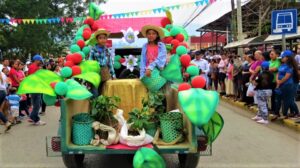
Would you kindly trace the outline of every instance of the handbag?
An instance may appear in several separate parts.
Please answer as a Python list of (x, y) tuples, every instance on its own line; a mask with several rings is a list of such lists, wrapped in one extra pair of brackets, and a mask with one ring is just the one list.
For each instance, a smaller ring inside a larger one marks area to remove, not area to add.
[(250, 83), (247, 90), (246, 95), (248, 97), (254, 97), (255, 91), (254, 92), (255, 86), (251, 83)]
[(108, 67), (106, 66), (102, 67), (101, 67), (100, 73), (101, 77), (101, 82), (104, 82), (110, 79), (111, 79), (111, 75)]

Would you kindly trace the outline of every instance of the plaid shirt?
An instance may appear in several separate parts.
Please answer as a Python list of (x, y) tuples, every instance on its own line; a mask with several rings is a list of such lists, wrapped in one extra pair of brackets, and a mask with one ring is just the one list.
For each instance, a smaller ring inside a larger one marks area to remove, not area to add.
[(116, 77), (113, 64), (113, 61), (110, 53), (106, 47), (102, 48), (97, 45), (93, 47), (92, 46), (89, 58), (89, 60), (94, 60), (98, 61), (100, 66), (103, 67), (107, 66), (109, 68), (111, 76), (114, 78)]

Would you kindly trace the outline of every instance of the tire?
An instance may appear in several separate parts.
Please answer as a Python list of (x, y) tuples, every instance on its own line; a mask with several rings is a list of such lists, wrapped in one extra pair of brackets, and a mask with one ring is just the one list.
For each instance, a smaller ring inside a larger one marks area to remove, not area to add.
[(180, 162), (180, 168), (196, 168), (198, 164), (199, 158), (200, 158), (198, 154), (197, 153), (193, 154), (195, 153), (190, 153), (188, 154), (178, 154), (179, 164)]
[(83, 154), (63, 154), (62, 157), (64, 164), (67, 168), (83, 168), (83, 163), (85, 155)]
[(130, 79), (139, 78), (140, 74), (139, 70), (137, 70), (136, 67), (133, 71), (132, 73), (129, 69), (124, 69), (119, 76), (120, 79)]

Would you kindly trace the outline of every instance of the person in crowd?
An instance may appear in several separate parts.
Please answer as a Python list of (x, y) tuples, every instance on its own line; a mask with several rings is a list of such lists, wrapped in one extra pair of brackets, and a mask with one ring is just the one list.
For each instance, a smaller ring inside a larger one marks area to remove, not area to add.
[[(113, 65), (113, 59), (111, 55), (111, 54), (106, 46), (106, 43), (108, 38), (110, 34), (107, 30), (103, 29), (98, 29), (94, 34), (97, 41), (97, 43), (93, 48), (92, 46), (89, 58), (91, 60), (97, 60), (101, 68), (101, 72), (100, 73), (101, 77), (101, 81), (99, 89), (101, 90), (103, 83), (110, 79), (116, 79), (116, 76), (115, 71)], [(99, 94), (99, 92), (95, 87), (91, 86), (94, 97), (97, 97)]]
[(226, 91), (225, 88), (225, 81), (227, 69), (226, 69), (228, 62), (228, 61), (227, 57), (225, 53), (221, 53), (221, 59), (218, 65), (219, 73), (219, 82), (221, 87), (221, 91), (220, 93), (221, 95), (225, 95), (226, 94), (225, 91)]
[(14, 119), (13, 120), (13, 124), (17, 124), (21, 123), (19, 116), (19, 106), (20, 96), (19, 96), (16, 94), (17, 90), (17, 88), (13, 87), (12, 86), (9, 90), (9, 96), (8, 94), (7, 99), (9, 102), (11, 115)]
[(28, 76), (28, 69), (31, 63), (30, 61), (26, 61), (24, 69), (24, 72), (25, 76)]
[(61, 70), (64, 66), (64, 58), (60, 57), (57, 59), (57, 65), (60, 73)]
[(209, 71), (209, 65), (208, 61), (203, 58), (204, 54), (204, 52), (202, 51), (196, 51), (195, 54), (195, 59), (191, 61), (193, 64), (197, 65), (200, 71), (200, 76), (201, 76), (208, 82), (209, 80), (207, 75)]
[(251, 75), (249, 70), (251, 66), (255, 61), (255, 57), (252, 55), (251, 56), (251, 52), (249, 52), (245, 54), (245, 58), (246, 60), (244, 62), (242, 74), (243, 86), (243, 101), (247, 104), (245, 105), (250, 106), (252, 105), (254, 100), (253, 101), (253, 97), (249, 97), (247, 96), (247, 92), (250, 81), (250, 77)]
[(215, 92), (216, 91), (218, 91), (218, 66), (217, 59), (212, 59), (212, 61), (211, 61), (209, 70), (210, 78), (211, 79), (209, 83), (209, 86), (212, 90), (212, 85), (214, 85)]
[(272, 73), (268, 70), (269, 68), (269, 63), (268, 61), (264, 61), (261, 65), (262, 70), (256, 78), (256, 79), (254, 82), (256, 87), (255, 87), (257, 98), (258, 108), (258, 112), (256, 116), (251, 119), (255, 120), (257, 123), (264, 124), (268, 124), (268, 111), (267, 102), (268, 98), (272, 95), (272, 82), (274, 77)]
[(12, 87), (18, 88), (21, 81), (19, 77), (18, 79), (19, 62), (20, 61), (14, 60), (9, 73), (9, 78), (11, 79), (12, 83)]
[[(46, 122), (40, 120), (39, 115), (40, 105), (41, 107), (42, 94), (38, 93), (33, 93), (32, 95), (31, 93), (32, 106), (33, 104), (32, 112), (30, 114), (30, 119), (28, 121), (33, 123), (33, 124), (37, 126), (41, 126), (46, 124)], [(33, 57), (33, 62), (29, 67), (28, 73), (29, 75), (33, 74), (37, 71), (38, 71), (40, 67), (43, 62), (43, 57), (40, 55), (38, 54)]]
[(234, 61), (232, 57), (229, 57), (229, 61), (227, 69), (227, 73), (226, 86), (226, 96), (229, 96), (230, 97), (234, 95), (233, 80), (233, 73), (234, 65)]
[[(256, 61), (252, 64), (249, 70), (250, 74), (251, 74), (250, 79), (250, 81), (249, 79), (251, 85), (253, 85), (254, 80), (255, 80), (259, 73), (261, 69), (261, 65), (264, 60), (264, 58), (261, 51), (260, 50), (256, 50), (258, 51), (255, 51), (254, 56)], [(257, 98), (255, 92), (253, 96), (254, 100), (254, 104), (257, 104)]]
[(140, 78), (144, 77), (145, 76), (149, 77), (151, 76), (151, 72), (156, 68), (160, 70), (162, 70), (164, 67), (166, 63), (167, 52), (165, 44), (159, 41), (164, 37), (164, 35), (163, 31), (160, 27), (152, 25), (147, 25), (143, 27), (141, 31), (144, 37), (146, 37), (148, 41), (147, 43), (143, 45), (141, 54), (140, 71)]
[(281, 59), (282, 65), (278, 68), (278, 72), (277, 76), (276, 81), (277, 86), (276, 87), (280, 89), (282, 101), (283, 101), (283, 109), (282, 111), (283, 115), (282, 119), (287, 119), (288, 117), (288, 110), (290, 109), (294, 112), (293, 116), (294, 114), (297, 118), (299, 115), (299, 111), (297, 106), (295, 102), (295, 81), (299, 82), (299, 77), (297, 72), (298, 68), (296, 61), (293, 56), (293, 52), (290, 50), (285, 50), (281, 55)]
[[(2, 72), (0, 72), (0, 105), (1, 107), (5, 99), (7, 91), (7, 85), (6, 81), (7, 76)], [(0, 108), (1, 109), (0, 114), (0, 120), (4, 123), (6, 128), (5, 131), (6, 132), (10, 129), (12, 124), (8, 120), (4, 113), (4, 112), (2, 108)]]
[(240, 58), (237, 56), (234, 57), (234, 61), (233, 78), (233, 85), (234, 91), (235, 101), (243, 99), (242, 98), (242, 62), (241, 58)]
[[(272, 82), (272, 88), (271, 105), (271, 114), (273, 115), (271, 119), (271, 121), (273, 121), (277, 119), (280, 115), (279, 111), (281, 107), (281, 96), (276, 94), (275, 92), (276, 84), (276, 78), (278, 71), (279, 66), (280, 68), (281, 63), (279, 59), (278, 58), (280, 55), (280, 51), (274, 49), (270, 52), (269, 71), (273, 73), (274, 78)], [(278, 100), (275, 102), (276, 98)], [(276, 107), (277, 106), (279, 107)]]
[(296, 62), (298, 66), (298, 69), (300, 69), (300, 48), (298, 48), (297, 51), (297, 53), (295, 57)]
[(5, 60), (4, 58), (1, 65), (0, 63), (0, 70), (1, 72), (3, 68), (8, 68), (6, 69), (10, 70), (10, 63), (9, 59), (5, 58)]

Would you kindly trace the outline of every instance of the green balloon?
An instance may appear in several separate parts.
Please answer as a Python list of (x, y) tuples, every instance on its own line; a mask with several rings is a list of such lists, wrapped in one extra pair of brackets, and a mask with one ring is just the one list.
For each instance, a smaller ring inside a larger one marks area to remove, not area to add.
[(88, 72), (93, 72), (100, 73), (100, 67), (98, 62), (93, 60), (85, 60), (87, 61), (82, 61), (84, 62), (80, 63), (79, 67), (80, 66), (82, 73), (82, 74)]
[(114, 62), (114, 69), (118, 69), (117, 70), (121, 68), (121, 63), (119, 62)]
[(78, 51), (80, 52), (76, 52), (79, 53), (81, 55), (83, 60), (87, 57), (86, 56), (84, 52), (82, 51)]
[(79, 40), (83, 40), (85, 39), (81, 36), (76, 36), (74, 41), (77, 42)]
[(56, 94), (62, 96), (66, 94), (68, 90), (68, 87), (66, 83), (64, 82), (59, 82), (56, 84), (54, 89)]
[(119, 62), (119, 61), (122, 57), (120, 55), (116, 55), (114, 58), (115, 61)]
[(186, 47), (184, 46), (178, 46), (176, 49), (176, 54), (180, 56), (184, 54), (188, 54), (186, 53), (188, 52)]
[(72, 73), (72, 69), (69, 67), (63, 67), (60, 72), (62, 77), (66, 78), (71, 77)]
[(174, 26), (171, 24), (167, 24), (169, 25), (166, 25), (165, 29), (169, 30)]
[(156, 152), (153, 149), (149, 148), (142, 147), (137, 151), (136, 152), (134, 156), (133, 163), (133, 167), (136, 168), (165, 168), (166, 166), (164, 159)]
[(180, 34), (183, 34), (185, 38), (185, 41), (188, 41), (189, 37), (189, 36), (186, 30), (184, 30), (186, 29), (181, 26), (175, 26), (174, 24), (173, 28), (175, 28), (179, 30)]
[(83, 52), (86, 56), (89, 55), (90, 51), (90, 48), (87, 46), (85, 46), (82, 50)]
[(186, 71), (190, 76), (195, 76), (199, 75), (199, 68), (196, 66), (189, 66)]
[(73, 53), (81, 51), (80, 47), (76, 44), (72, 44), (74, 45), (71, 45), (70, 49), (71, 53)]
[(51, 106), (55, 105), (56, 101), (56, 96), (52, 96), (44, 94), (43, 95), (43, 100), (47, 106)]
[(179, 34), (180, 33), (180, 29), (176, 27), (172, 27), (170, 31), (170, 35), (173, 36), (175, 36)]
[(162, 28), (162, 29), (164, 33), (165, 37), (167, 37), (171, 36), (169, 30), (165, 28)]

